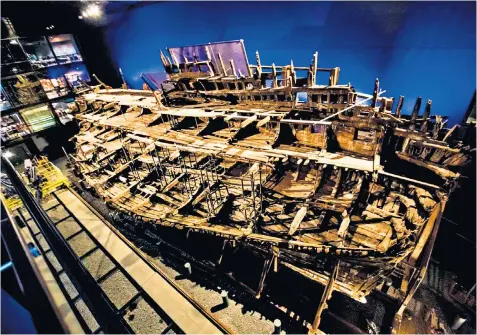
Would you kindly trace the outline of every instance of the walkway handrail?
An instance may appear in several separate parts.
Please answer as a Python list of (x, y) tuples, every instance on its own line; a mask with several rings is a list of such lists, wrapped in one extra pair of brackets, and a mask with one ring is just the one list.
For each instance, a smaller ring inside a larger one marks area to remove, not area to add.
[[(71, 248), (56, 229), (53, 223), (37, 202), (36, 202), (10, 161), (2, 155), (1, 160), (6, 173), (11, 181), (21, 199), (26, 210), (27, 210), (45, 238), (56, 257), (64, 270), (77, 289), (79, 293), (105, 333), (122, 334), (126, 334), (130, 332), (124, 324), (124, 321), (114, 307), (108, 303), (106, 295), (91, 275), (83, 266)], [(64, 330), (60, 331), (49, 331), (46, 333), (64, 333)]]

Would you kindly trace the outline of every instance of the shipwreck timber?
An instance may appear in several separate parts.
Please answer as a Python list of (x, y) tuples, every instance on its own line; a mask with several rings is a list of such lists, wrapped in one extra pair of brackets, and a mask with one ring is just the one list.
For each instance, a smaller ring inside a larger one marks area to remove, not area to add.
[[(422, 99), (418, 98), (410, 115), (403, 115), (403, 96), (398, 99), (384, 97), (377, 79), (372, 94), (359, 93), (350, 85), (338, 85), (340, 68), (318, 68), (318, 52), (309, 67), (262, 65), (257, 51), (255, 65), (248, 64), (242, 41), (169, 49), (169, 56), (161, 52), (161, 59), (169, 78), (155, 92), (106, 88), (84, 95), (77, 100), (76, 118), (82, 129), (75, 137), (76, 153), (70, 156), (85, 186), (91, 188), (111, 207), (145, 224), (177, 228), (186, 232), (212, 235), (223, 241), (224, 248), (243, 245), (264, 259), (263, 270), (255, 294), (260, 297), (269, 271), (285, 266), (325, 286), (310, 333), (318, 332), (321, 316), (334, 290), (360, 301), (388, 279), (397, 287), (397, 298), (400, 303), (393, 330), (399, 327), (400, 317), (423, 278), (448, 196), (458, 183), (460, 167), (469, 161), (474, 148), (453, 138), (452, 130), (444, 129), (445, 118), (431, 115), (432, 100), (428, 100), (420, 116)], [(317, 75), (325, 73), (328, 79), (325, 85), (317, 85)], [(241, 51), (227, 52), (227, 43)]]

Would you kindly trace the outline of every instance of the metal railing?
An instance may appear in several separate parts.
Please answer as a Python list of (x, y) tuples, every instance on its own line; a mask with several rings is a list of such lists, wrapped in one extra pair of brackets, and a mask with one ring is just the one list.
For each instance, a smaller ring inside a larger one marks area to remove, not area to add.
[[(122, 317), (116, 313), (116, 309), (109, 303), (107, 297), (99, 285), (78, 260), (77, 257), (71, 248), (56, 229), (51, 220), (35, 200), (8, 159), (2, 156), (1, 161), (6, 173), (10, 179), (25, 207), (38, 227), (53, 251), (65, 272), (78, 290), (86, 304), (96, 318), (101, 327), (105, 333), (129, 333), (128, 327), (124, 325)], [(55, 329), (45, 331), (45, 333), (64, 333), (65, 331), (59, 327)], [(49, 306), (42, 306), (36, 301), (32, 311), (38, 310), (38, 306), (43, 307), (45, 314)], [(42, 314), (41, 307), (38, 313)], [(30, 292), (32, 295), (34, 298), (34, 292)], [(49, 317), (53, 320), (53, 315)]]

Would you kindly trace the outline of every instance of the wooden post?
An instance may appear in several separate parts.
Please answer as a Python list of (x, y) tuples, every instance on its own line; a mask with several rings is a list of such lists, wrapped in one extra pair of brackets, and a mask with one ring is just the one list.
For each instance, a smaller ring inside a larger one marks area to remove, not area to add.
[(394, 105), (395, 100), (394, 97), (391, 97), (391, 98), (387, 100), (386, 106), (385, 109), (390, 112), (392, 112)]
[(296, 73), (294, 69), (294, 67), (293, 60), (291, 60), (290, 66), (290, 70), (291, 86), (293, 87), (295, 85), (296, 81)]
[(319, 325), (320, 325), (322, 312), (328, 307), (327, 302), (331, 297), (333, 290), (333, 286), (337, 276), (339, 269), (340, 260), (338, 260), (334, 266), (329, 279), (322, 296), (313, 322), (312, 327), (307, 334), (313, 335), (311, 334), (317, 334)]
[(173, 53), (171, 53), (171, 57), (174, 63), (177, 68), (179, 73), (181, 73), (181, 68), (180, 70), (179, 61), (178, 63), (177, 59)]
[(259, 286), (256, 292), (256, 298), (259, 299), (264, 286), (264, 281), (265, 283), (266, 276), (270, 270), (272, 264), (275, 257), (275, 255), (272, 250), (272, 256), (264, 261), (264, 265), (262, 271), (259, 283)]
[(308, 87), (312, 87), (312, 86), (316, 85), (316, 77), (318, 58), (318, 52), (315, 52), (313, 56), (313, 58), (312, 62), (310, 66), (308, 77)]
[[(211, 64), (211, 57), (209, 49), (206, 45), (205, 48), (205, 49), (208, 61), (207, 65), (209, 69), (210, 75), (210, 76), (214, 76), (215, 75), (214, 70)], [(200, 66), (198, 66), (199, 68), (200, 70)]]
[(373, 97), (371, 106), (374, 108), (376, 107), (377, 103), (378, 96), (379, 90), (379, 80), (380, 79), (376, 78), (375, 83), (373, 94)]
[(234, 61), (232, 58), (230, 61), (230, 64), (232, 71), (233, 76), (237, 77), (235, 66)]
[[(411, 124), (414, 124), (416, 120), (418, 117), (419, 112), (421, 104), (422, 98), (420, 97), (419, 96), (416, 100), (411, 116)], [(412, 127), (414, 126), (410, 126)], [(410, 128), (412, 129), (414, 128)]]
[(256, 57), (257, 67), (256, 67), (259, 80), (261, 78), (262, 70), (260, 59), (259, 53), (260, 52), (256, 51)]
[(223, 75), (226, 76), (227, 76), (227, 72), (224, 65), (222, 57), (219, 51), (217, 55), (218, 56), (219, 62), (222, 72)]
[(386, 109), (386, 100), (387, 102), (386, 98), (381, 98), (379, 109), (379, 110), (380, 113), (384, 113)]
[[(405, 296), (395, 315), (392, 326), (391, 332), (395, 334), (399, 333), (403, 313), (409, 303), (414, 295), (425, 276), (439, 227), (442, 215), (444, 211), (447, 200), (447, 196), (443, 196), (439, 205), (438, 203), (430, 216), (427, 224), (423, 231), (415, 248), (409, 258), (409, 263), (411, 266), (415, 263), (425, 245), (426, 247), (421, 257), (421, 261), (416, 270), (417, 276), (411, 279), (409, 287)], [(407, 279), (405, 277), (406, 286), (407, 288)]]
[(401, 116), (401, 112), (403, 105), (404, 100), (404, 96), (400, 96), (398, 102), (395, 114), (397, 118), (400, 118)]
[(333, 80), (331, 85), (334, 86), (338, 84), (338, 80), (340, 71), (340, 68), (339, 67), (335, 67), (333, 71), (333, 77), (332, 75)]
[(427, 119), (430, 117), (432, 101), (429, 99), (427, 102), (423, 116), (423, 122), (421, 126), (421, 132), (425, 132), (427, 131), (428, 121)]
[(160, 50), (160, 54), (161, 60), (164, 66), (165, 67), (169, 65), (170, 65), (167, 60), (165, 56), (164, 55), (162, 50)]
[(272, 63), (272, 87), (274, 88), (278, 87), (277, 76), (276, 68), (274, 63)]

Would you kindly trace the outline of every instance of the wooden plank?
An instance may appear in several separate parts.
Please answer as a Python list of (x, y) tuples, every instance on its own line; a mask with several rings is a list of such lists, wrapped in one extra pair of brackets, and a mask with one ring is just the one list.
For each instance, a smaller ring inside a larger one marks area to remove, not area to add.
[(295, 217), (290, 225), (290, 228), (288, 234), (290, 236), (294, 234), (305, 217), (307, 212), (308, 206), (304, 205), (304, 206), (300, 208)]

